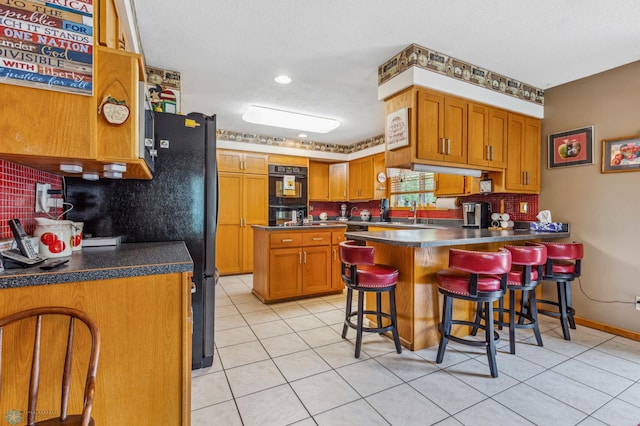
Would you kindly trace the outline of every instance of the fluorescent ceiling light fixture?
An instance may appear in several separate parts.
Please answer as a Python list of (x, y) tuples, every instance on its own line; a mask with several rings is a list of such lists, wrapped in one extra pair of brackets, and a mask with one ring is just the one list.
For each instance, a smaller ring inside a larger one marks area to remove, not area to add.
[(418, 172), (428, 172), (446, 174), (463, 175), (461, 176), (482, 177), (482, 170), (459, 168), (455, 167), (437, 166), (428, 165), (422, 164), (412, 164), (412, 170)]
[(328, 133), (336, 128), (341, 124), (337, 120), (276, 109), (251, 105), (247, 111), (242, 117), (244, 121), (252, 123), (277, 127), (317, 133)]
[(308, 136), (307, 134), (301, 133), (297, 135), (298, 137), (303, 138), (307, 138)]
[(275, 82), (276, 82), (283, 85), (290, 84), (292, 81), (291, 77), (290, 77), (286, 75), (279, 75), (274, 78)]

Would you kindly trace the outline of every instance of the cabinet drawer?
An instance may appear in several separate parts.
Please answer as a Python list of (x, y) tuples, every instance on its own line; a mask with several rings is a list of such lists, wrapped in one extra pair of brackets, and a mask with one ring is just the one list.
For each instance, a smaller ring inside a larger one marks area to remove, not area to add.
[(331, 243), (331, 232), (310, 232), (303, 234), (302, 242), (303, 246), (309, 246), (330, 245)]
[(302, 234), (295, 232), (273, 232), (270, 237), (270, 244), (271, 248), (293, 247), (297, 247), (303, 244)]
[(338, 244), (344, 241), (346, 241), (345, 232), (346, 231), (333, 231), (332, 234), (332, 244)]

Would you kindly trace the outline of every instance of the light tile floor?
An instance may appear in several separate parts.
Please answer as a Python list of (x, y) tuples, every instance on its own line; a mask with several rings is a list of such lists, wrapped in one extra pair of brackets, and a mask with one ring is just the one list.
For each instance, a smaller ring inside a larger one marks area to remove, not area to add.
[(349, 330), (348, 339), (341, 338), (345, 297), (339, 295), (268, 305), (261, 304), (251, 293), (252, 275), (221, 277), (216, 296), (216, 350), (213, 367), (192, 372), (192, 425), (430, 425), (636, 425), (640, 424), (640, 343), (582, 326), (571, 331), (572, 341), (564, 341), (556, 319), (541, 317), (544, 347), (538, 347), (530, 330), (517, 330), (516, 356), (508, 353), (508, 336), (502, 332), (497, 359), (500, 378), (490, 378), (485, 354), (482, 349), (450, 343), (443, 364), (435, 364), (436, 346), (414, 352), (406, 350), (398, 356), (390, 339), (377, 335), (365, 335), (361, 358), (353, 358), (355, 330)]

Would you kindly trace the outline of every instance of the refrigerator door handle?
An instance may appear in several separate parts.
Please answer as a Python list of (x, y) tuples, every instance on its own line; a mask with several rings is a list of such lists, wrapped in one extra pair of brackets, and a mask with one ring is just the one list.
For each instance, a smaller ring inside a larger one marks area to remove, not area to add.
[(192, 294), (196, 293), (196, 285), (192, 280), (191, 285), (191, 292)]

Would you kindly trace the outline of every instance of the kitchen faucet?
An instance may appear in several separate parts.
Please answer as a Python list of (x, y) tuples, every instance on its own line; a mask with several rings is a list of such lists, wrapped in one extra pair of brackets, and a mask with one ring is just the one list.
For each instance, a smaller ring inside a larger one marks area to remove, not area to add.
[(358, 208), (359, 207), (355, 206), (351, 208), (350, 216), (353, 217), (353, 213), (355, 209), (356, 211)]
[(412, 202), (411, 200), (410, 210), (413, 214), (412, 221), (413, 225), (417, 223), (417, 204), (415, 200), (413, 200)]

